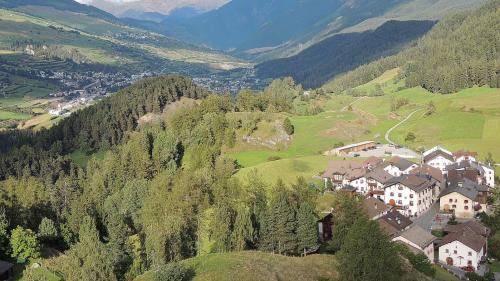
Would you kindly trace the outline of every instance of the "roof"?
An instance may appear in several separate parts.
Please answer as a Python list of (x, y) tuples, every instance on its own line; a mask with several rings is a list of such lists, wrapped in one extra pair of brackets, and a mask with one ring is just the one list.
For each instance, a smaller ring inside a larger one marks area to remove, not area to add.
[(416, 192), (419, 192), (435, 185), (438, 182), (429, 176), (409, 174), (409, 175), (404, 174), (406, 175), (400, 175), (402, 176), (392, 178), (384, 187), (388, 187), (399, 183), (400, 184), (409, 188)]
[(402, 171), (406, 170), (414, 165), (415, 165), (415, 163), (403, 158), (396, 156), (395, 156), (385, 162), (398, 168)]
[(434, 179), (440, 182), (444, 182), (444, 177), (440, 169), (438, 169), (426, 164), (423, 164), (414, 169), (410, 171), (411, 174), (420, 175), (428, 175), (432, 177)]
[(437, 238), (428, 231), (417, 225), (415, 225), (410, 228), (406, 230), (399, 235), (400, 236), (413, 243), (420, 247), (422, 249), (423, 249), (436, 240)]
[(378, 199), (371, 197), (369, 197), (363, 200), (363, 207), (369, 218), (373, 218), (378, 216), (390, 210), (390, 207), (388, 206), (382, 201)]
[(363, 162), (348, 160), (332, 160), (331, 162), (330, 160), (326, 169), (322, 176), (323, 177), (331, 178), (335, 174), (339, 174), (344, 175), (347, 179), (351, 180), (359, 178), (365, 175), (366, 171), (363, 166)]
[(383, 159), (375, 156), (370, 156), (363, 162), (364, 166), (369, 166), (374, 167), (382, 163), (383, 163)]
[(376, 181), (382, 184), (385, 184), (389, 182), (389, 181), (394, 177), (382, 168), (384, 167), (378, 167), (374, 169), (366, 174), (365, 177), (368, 178), (374, 179)]
[(438, 145), (439, 146), (436, 146), (424, 152), (423, 151), (423, 156), (426, 156), (432, 153), (437, 150), (441, 150), (440, 151), (449, 155), (452, 155), (452, 152), (448, 151), (450, 150), (445, 149), (442, 147)]
[(485, 246), (487, 242), (487, 238), (481, 235), (480, 235), (469, 229), (464, 229), (460, 231), (450, 233), (444, 237), (440, 246), (442, 246), (455, 241), (458, 241), (477, 252), (478, 252)]
[(474, 182), (466, 178), (462, 180), (464, 181), (456, 182), (452, 183), (452, 185), (444, 190), (441, 195), (441, 197), (445, 196), (452, 193), (456, 192), (472, 200), (477, 201), (476, 198), (477, 199), (481, 192), (487, 192), (489, 191), (489, 187), (485, 185), (481, 185)]
[(476, 170), (481, 174), (485, 173), (483, 167), (479, 164), (475, 162), (469, 161), (461, 161), (461, 162), (448, 165), (445, 169), (448, 171), (453, 170)]
[(440, 149), (438, 149), (424, 156), (423, 160), (425, 161), (423, 162), (427, 162), (432, 160), (439, 156), (441, 156), (446, 159), (453, 162), (454, 160), (452, 154), (448, 154), (448, 153)]
[(465, 229), (468, 229), (474, 232), (479, 235), (486, 237), (488, 237), (490, 233), (490, 229), (485, 226), (479, 222), (475, 220), (470, 220), (466, 222), (461, 224), (453, 225), (446, 225), (443, 230), (448, 233), (452, 233), (459, 232)]
[(10, 263), (5, 261), (0, 260), (0, 275), (3, 274), (8, 271), (13, 267), (13, 264)]
[(384, 231), (387, 235), (392, 236), (396, 235), (400, 230), (399, 230), (395, 227), (390, 224), (387, 221), (383, 220), (379, 220), (381, 219), (377, 220), (382, 231)]
[(337, 151), (339, 151), (356, 147), (368, 144), (376, 143), (373, 141), (363, 141), (365, 142), (361, 142), (347, 145), (340, 147), (334, 149)]
[(472, 157), (476, 158), (478, 155), (478, 153), (476, 152), (467, 151), (463, 150), (459, 150), (455, 152), (453, 152), (453, 157), (456, 159), (462, 157)]
[[(378, 219), (384, 221), (382, 224), (388, 224), (398, 232), (402, 231), (412, 224), (412, 221), (407, 217), (398, 212), (396, 209), (392, 209), (385, 215)], [(382, 226), (386, 228), (388, 227), (386, 226)]]

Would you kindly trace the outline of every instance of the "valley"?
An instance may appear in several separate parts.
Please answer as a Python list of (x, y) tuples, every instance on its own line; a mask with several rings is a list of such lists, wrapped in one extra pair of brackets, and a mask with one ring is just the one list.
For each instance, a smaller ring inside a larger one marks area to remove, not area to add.
[(332, 1), (306, 0), (219, 0), (139, 1), (90, 0), (0, 0), (0, 280), (27, 281), (230, 281), (456, 281), (460, 280), (493, 281), (500, 272), (500, 151), (498, 133), (500, 119), (500, 0), (336, 0)]

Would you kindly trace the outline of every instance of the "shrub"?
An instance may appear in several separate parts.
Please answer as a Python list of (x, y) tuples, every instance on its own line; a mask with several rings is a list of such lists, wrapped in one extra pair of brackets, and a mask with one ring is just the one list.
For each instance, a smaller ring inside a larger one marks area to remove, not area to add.
[(187, 281), (192, 279), (193, 275), (191, 270), (187, 269), (182, 265), (178, 263), (170, 263), (166, 265), (161, 267), (155, 274), (154, 281)]
[(266, 159), (269, 161), (276, 161), (281, 159), (281, 157), (273, 155), (274, 156), (270, 156)]
[(288, 118), (287, 117), (284, 121), (283, 125), (285, 132), (289, 135), (293, 135), (294, 133), (294, 127), (291, 123), (290, 119)]

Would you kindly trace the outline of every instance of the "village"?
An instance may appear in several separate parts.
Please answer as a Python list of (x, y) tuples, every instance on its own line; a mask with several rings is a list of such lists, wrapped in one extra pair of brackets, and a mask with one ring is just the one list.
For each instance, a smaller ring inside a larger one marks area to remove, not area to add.
[[(487, 270), (486, 266), (490, 230), (479, 221), (483, 213), (490, 214), (494, 211), (489, 199), (495, 186), (495, 172), (491, 163), (481, 163), (476, 152), (462, 150), (454, 152), (438, 146), (423, 152), (420, 158), (405, 158), (404, 154), (387, 158), (371, 156), (362, 161), (355, 161), (354, 157), (358, 157), (363, 153), (367, 155), (383, 146), (369, 141), (356, 144), (349, 145), (327, 152), (345, 158), (341, 160), (331, 160), (321, 176), (326, 189), (361, 195), (365, 211), (370, 219), (377, 221), (382, 229), (393, 241), (407, 246), (412, 252), (425, 254), (430, 261), (446, 269), (458, 277), (463, 278), (467, 272), (474, 272), (482, 276)], [(331, 240), (331, 217), (335, 215), (335, 208), (325, 214), (318, 223), (321, 241)], [(418, 159), (418, 163), (408, 160)], [(396, 150), (402, 148), (389, 146)]]

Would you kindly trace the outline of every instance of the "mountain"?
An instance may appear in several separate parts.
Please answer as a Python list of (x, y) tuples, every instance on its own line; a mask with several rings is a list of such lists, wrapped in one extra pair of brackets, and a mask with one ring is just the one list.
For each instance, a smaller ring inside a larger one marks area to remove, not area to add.
[(137, 19), (141, 19), (141, 15), (149, 13), (157, 13), (163, 15), (169, 15), (174, 11), (181, 8), (191, 8), (202, 11), (206, 11), (217, 8), (231, 0), (206, 0), (202, 1), (198, 0), (171, 0), (167, 1), (157, 0), (142, 0), (122, 1), (100, 0), (80, 0), (80, 1), (108, 12), (118, 17), (133, 17)]
[(312, 88), (320, 86), (336, 75), (353, 69), (361, 65), (377, 59), (381, 57), (397, 53), (404, 46), (426, 33), (435, 23), (431, 21), (389, 21), (375, 30), (356, 33), (348, 33), (335, 35), (322, 41), (291, 57), (267, 61), (256, 66), (256, 70), (259, 77), (272, 78), (291, 76), (297, 82), (302, 84), (305, 88)]
[[(214, 48), (234, 51), (238, 56), (261, 62), (270, 59), (291, 56), (320, 41), (341, 32), (356, 32), (374, 29), (391, 19), (403, 21), (412, 20), (437, 20), (448, 12), (473, 7), (483, 3), (487, 0), (382, 0), (378, 1), (366, 0), (334, 0), (330, 1), (312, 0), (257, 0), (253, 1), (239, 0), (234, 0), (219, 8), (190, 19), (182, 21), (165, 20), (163, 24), (167, 27), (167, 34), (180, 39), (206, 45)], [(350, 28), (356, 30), (346, 31)]]
[(324, 87), (327, 91), (339, 92), (359, 86), (372, 80), (389, 70), (397, 68), (401, 70), (400, 77), (404, 79), (406, 87), (414, 87), (419, 86), (431, 92), (444, 93), (453, 93), (463, 89), (475, 86), (489, 86), (493, 88), (500, 87), (500, 51), (498, 47), (500, 43), (499, 29), (500, 25), (500, 0), (494, 0), (472, 12), (464, 12), (448, 16), (437, 24), (413, 46), (403, 50), (395, 55), (380, 59), (339, 76), (327, 83)]

